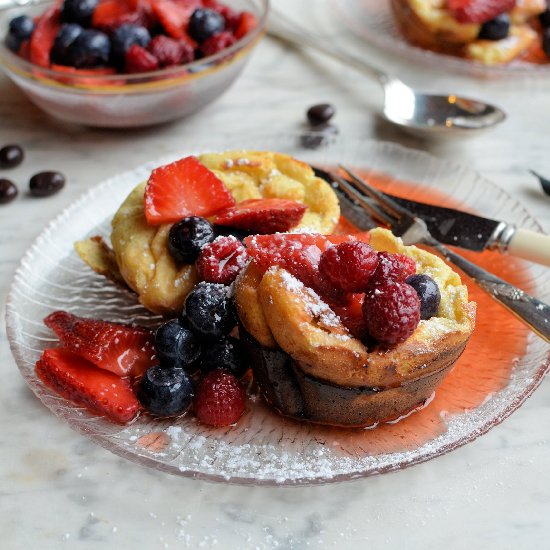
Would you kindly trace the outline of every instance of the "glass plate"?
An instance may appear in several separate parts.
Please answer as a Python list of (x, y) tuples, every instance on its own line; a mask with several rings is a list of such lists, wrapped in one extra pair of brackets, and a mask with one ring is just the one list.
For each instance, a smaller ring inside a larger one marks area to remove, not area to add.
[[(95, 416), (57, 396), (34, 376), (34, 365), (43, 349), (57, 342), (41, 320), (53, 310), (64, 309), (80, 315), (152, 326), (160, 320), (141, 307), (130, 293), (118, 289), (83, 265), (73, 249), (73, 241), (92, 235), (109, 237), (110, 221), (119, 204), (136, 184), (148, 177), (151, 169), (176, 157), (159, 159), (95, 186), (50, 223), (26, 253), (16, 273), (7, 306), (7, 328), (10, 345), (22, 375), (36, 396), (52, 411), (72, 427), (114, 453), (141, 464), (178, 475), (235, 483), (291, 485), (325, 483), (388, 472), (430, 459), (475, 439), (514, 411), (539, 384), (548, 366), (550, 347), (513, 320), (497, 329), (490, 323), (495, 303), (478, 308), (478, 344), (497, 331), (505, 330), (507, 340), (520, 342), (521, 352), (498, 360), (499, 345), (481, 351), (484, 359), (467, 365), (462, 359), (440, 387), (434, 400), (423, 410), (398, 423), (386, 424), (372, 430), (344, 430), (301, 423), (280, 417), (252, 394), (246, 413), (234, 428), (214, 429), (199, 425), (192, 416), (171, 420), (153, 420), (144, 415), (125, 428)], [(286, 151), (312, 164), (333, 165), (339, 162), (385, 175), (390, 186), (397, 180), (413, 181), (412, 196), (439, 195), (463, 208), (474, 207), (489, 216), (499, 217), (534, 230), (542, 230), (519, 203), (494, 184), (459, 165), (389, 143), (336, 139), (318, 151), (298, 149), (296, 136), (252, 136), (238, 142), (244, 148)], [(547, 302), (550, 298), (550, 270), (533, 265), (515, 281)], [(229, 138), (203, 146), (198, 144), (183, 153), (234, 149), (235, 138)], [(497, 371), (486, 371), (485, 364), (492, 355)], [(493, 266), (499, 264), (496, 252), (489, 259)]]
[(449, 70), (483, 78), (525, 76), (550, 76), (550, 64), (542, 65), (517, 61), (510, 64), (490, 67), (467, 59), (426, 50), (412, 45), (406, 41), (398, 29), (393, 16), (389, 0), (331, 0), (335, 10), (339, 15), (341, 20), (352, 32), (365, 41), (402, 58), (415, 62), (427, 64), (434, 68), (445, 70)]

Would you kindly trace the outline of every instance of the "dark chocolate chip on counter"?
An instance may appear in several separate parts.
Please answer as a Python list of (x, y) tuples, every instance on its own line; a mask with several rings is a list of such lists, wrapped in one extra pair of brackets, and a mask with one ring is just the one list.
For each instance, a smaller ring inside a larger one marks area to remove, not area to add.
[(54, 194), (61, 190), (64, 186), (66, 181), (64, 175), (59, 172), (53, 171), (46, 171), (35, 174), (30, 180), (29, 188), (30, 190), (30, 194), (35, 197), (46, 197)]

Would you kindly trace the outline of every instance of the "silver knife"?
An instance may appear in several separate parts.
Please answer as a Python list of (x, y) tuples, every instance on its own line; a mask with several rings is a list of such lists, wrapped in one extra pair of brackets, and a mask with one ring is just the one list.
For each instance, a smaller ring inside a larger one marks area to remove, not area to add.
[[(425, 221), (432, 236), (438, 241), (473, 251), (495, 250), (548, 266), (550, 266), (550, 236), (528, 230), (506, 222), (491, 219), (450, 208), (437, 206), (388, 194), (388, 196), (406, 208)], [(355, 222), (362, 230), (374, 225), (365, 220), (365, 211), (354, 207), (348, 198), (340, 194), (341, 201), (346, 211), (346, 215), (352, 217), (350, 221)], [(317, 176), (332, 184), (332, 179), (329, 173), (317, 167), (313, 167)], [(352, 181), (345, 180), (352, 185)]]

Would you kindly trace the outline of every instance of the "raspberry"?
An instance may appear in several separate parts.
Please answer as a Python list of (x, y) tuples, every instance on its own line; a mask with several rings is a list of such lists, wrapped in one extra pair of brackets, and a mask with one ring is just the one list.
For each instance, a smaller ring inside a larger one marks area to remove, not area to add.
[(216, 238), (213, 242), (203, 247), (197, 260), (196, 265), (199, 275), (203, 280), (213, 283), (229, 284), (233, 282), (241, 270), (246, 264), (248, 255), (244, 246), (239, 240), (232, 236), (224, 236)]
[(398, 282), (402, 282), (408, 277), (416, 273), (416, 262), (411, 258), (402, 254), (392, 254), (388, 252), (378, 252), (379, 261), (378, 265), (371, 278), (370, 283), (375, 284), (384, 283), (389, 280)]
[(223, 31), (223, 32), (216, 34), (205, 40), (201, 46), (201, 50), (204, 56), (211, 56), (232, 45), (236, 42), (236, 38), (232, 33), (227, 31)]
[(339, 244), (329, 248), (322, 254), (319, 265), (320, 273), (330, 281), (333, 285), (342, 290), (348, 292), (362, 292), (366, 290), (368, 281), (374, 272), (377, 266), (379, 261), (377, 254), (368, 244), (358, 241)]
[(185, 42), (168, 37), (164, 35), (158, 35), (151, 40), (146, 49), (158, 60), (160, 67), (167, 67), (189, 62), (193, 60), (194, 56), (194, 51), (192, 47)]
[(153, 71), (159, 68), (159, 62), (156, 57), (149, 52), (144, 48), (136, 44), (133, 44), (126, 53), (125, 58), (125, 71), (128, 73), (136, 73)]
[(414, 288), (402, 282), (388, 281), (371, 287), (366, 293), (362, 308), (364, 317), (369, 334), (381, 343), (394, 344), (404, 341), (414, 332), (420, 320), (420, 301)]
[(238, 380), (234, 375), (227, 371), (222, 369), (216, 369), (205, 376), (199, 384), (194, 401), (194, 407), (195, 413), (200, 422), (209, 425), (217, 427), (227, 426), (236, 422), (245, 410), (245, 393)]

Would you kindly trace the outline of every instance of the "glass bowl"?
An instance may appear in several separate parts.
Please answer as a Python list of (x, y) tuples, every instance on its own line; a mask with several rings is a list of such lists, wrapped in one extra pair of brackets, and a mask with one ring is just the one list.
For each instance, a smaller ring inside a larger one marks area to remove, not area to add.
[(413, 45), (407, 41), (399, 30), (392, 11), (390, 0), (331, 0), (334, 10), (343, 24), (357, 36), (366, 42), (409, 61), (424, 64), (439, 70), (455, 72), (478, 78), (489, 79), (507, 77), (513, 77), (550, 76), (550, 63), (540, 64), (517, 61), (501, 65), (488, 66), (472, 60), (427, 50)]
[[(498, 424), (519, 407), (541, 382), (550, 364), (550, 346), (532, 334), (511, 315), (503, 316), (501, 307), (467, 280), (472, 299), (478, 302), (477, 327), (463, 356), (438, 388), (430, 405), (397, 423), (383, 424), (374, 429), (336, 429), (280, 417), (252, 389), (245, 414), (234, 427), (215, 429), (199, 424), (192, 415), (161, 420), (142, 415), (127, 426), (118, 426), (101, 417), (94, 416), (55, 394), (37, 379), (33, 368), (43, 349), (57, 345), (57, 340), (41, 321), (54, 310), (63, 309), (79, 315), (121, 322), (133, 322), (154, 327), (161, 319), (147, 312), (132, 295), (91, 271), (76, 254), (72, 243), (87, 236), (102, 235), (108, 242), (112, 216), (134, 186), (147, 178), (153, 168), (187, 154), (236, 148), (282, 151), (317, 166), (335, 166), (338, 162), (357, 168), (366, 176), (385, 174), (388, 192), (395, 192), (399, 181), (407, 182), (408, 195), (413, 199), (437, 198), (442, 205), (458, 207), (541, 231), (541, 227), (518, 202), (499, 187), (469, 169), (452, 162), (389, 143), (337, 138), (315, 151), (301, 149), (296, 135), (270, 136), (247, 135), (235, 140), (235, 135), (194, 143), (193, 150), (184, 150), (169, 158), (159, 159), (93, 187), (47, 226), (24, 256), (15, 275), (7, 303), (6, 325), (9, 343), (23, 378), (39, 399), (64, 422), (112, 452), (143, 465), (177, 475), (226, 482), (259, 485), (289, 485), (326, 483), (385, 473), (438, 457), (471, 441)], [(542, 266), (520, 262), (494, 252), (470, 253), (468, 257), (545, 301), (550, 301), (550, 270)], [(36, 435), (43, 429), (36, 421)]]
[[(145, 73), (129, 74), (77, 76), (66, 72), (39, 67), (13, 53), (4, 45), (3, 38), (0, 44), (0, 66), (10, 79), (39, 107), (52, 116), (65, 121), (89, 126), (118, 128), (146, 126), (171, 121), (190, 114), (206, 106), (227, 90), (241, 72), (252, 51), (264, 32), (269, 6), (269, 0), (227, 0), (226, 4), (239, 11), (246, 10), (254, 13), (258, 20), (258, 26), (230, 47), (218, 53), (187, 64)], [(37, 15), (52, 4), (42, 4), (38, 6), (13, 8), (0, 13), (0, 30), (2, 38), (12, 17), (23, 14)]]

